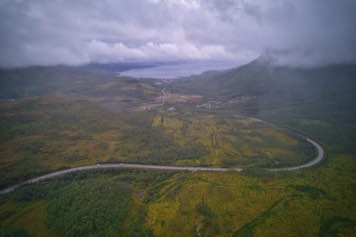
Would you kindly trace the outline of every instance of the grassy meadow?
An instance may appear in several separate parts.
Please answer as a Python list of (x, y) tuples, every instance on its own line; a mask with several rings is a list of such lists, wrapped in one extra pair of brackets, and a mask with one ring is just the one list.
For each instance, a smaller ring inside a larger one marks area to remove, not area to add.
[(355, 174), (352, 168), (355, 164), (354, 158), (340, 154), (328, 153), (327, 159), (318, 167), (311, 169), (284, 173), (258, 172), (237, 173), (179, 172), (124, 170), (111, 170), (91, 171), (68, 175), (32, 185), (27, 185), (6, 196), (1, 196), (1, 236), (352, 236), (355, 231), (355, 193), (354, 187)]
[[(305, 87), (308, 81), (294, 82), (295, 94), (282, 93), (289, 82), (279, 84), (273, 80), (273, 70), (251, 73), (254, 80), (250, 81), (250, 66), (241, 69), (237, 74), (234, 70), (219, 75), (221, 80), (212, 77), (192, 81), (139, 80), (125, 77), (116, 77), (94, 73), (38, 67), (0, 71), (0, 188), (4, 188), (31, 178), (57, 170), (100, 163), (134, 163), (163, 165), (244, 168), (243, 172), (182, 172), (122, 169), (108, 169), (73, 173), (21, 187), (11, 193), (0, 196), (0, 236), (157, 236), (316, 236), (356, 236), (355, 141), (355, 123), (351, 89), (353, 84), (345, 79), (339, 93), (336, 81), (332, 89), (323, 86), (315, 93), (318, 83), (312, 82), (312, 87)], [(315, 148), (298, 133), (314, 139), (324, 147), (326, 155), (322, 162), (313, 167), (296, 171), (270, 172), (265, 168), (295, 166), (311, 160), (316, 154)], [(295, 73), (284, 69), (276, 69), (278, 78)], [(260, 118), (277, 125), (258, 121), (244, 116)], [(304, 71), (297, 71), (299, 77), (310, 74)], [(320, 80), (319, 71), (313, 71), (313, 76)], [(239, 74), (239, 78), (229, 78)]]
[(195, 116), (186, 117), (168, 113), (155, 117), (153, 123), (153, 127), (163, 128), (165, 134), (176, 142), (185, 146), (189, 144), (195, 144), (204, 148), (207, 152), (207, 154), (197, 159), (186, 159), (177, 161), (176, 165), (203, 166), (212, 166), (237, 167), (254, 168), (281, 167), (292, 166), (304, 163), (315, 156), (314, 147), (301, 138), (292, 133), (281, 130), (259, 121), (255, 121), (249, 118), (222, 116), (215, 115)]
[(8, 186), (41, 174), (60, 169), (107, 162), (118, 162), (186, 166), (242, 167), (249, 168), (280, 167), (291, 166), (301, 164), (315, 157), (315, 151), (313, 146), (292, 133), (285, 130), (278, 129), (269, 125), (246, 118), (211, 115), (200, 116), (196, 113), (190, 111), (189, 116), (178, 111), (137, 111), (133, 112), (107, 108), (87, 99), (71, 97), (35, 97), (0, 103), (0, 128), (2, 132), (0, 136), (0, 164), (3, 174), (0, 179), (0, 186)]

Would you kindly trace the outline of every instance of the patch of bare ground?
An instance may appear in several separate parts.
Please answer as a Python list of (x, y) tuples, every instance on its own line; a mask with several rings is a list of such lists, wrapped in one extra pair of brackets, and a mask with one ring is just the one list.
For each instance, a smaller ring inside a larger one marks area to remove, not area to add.
[(256, 98), (256, 96), (239, 96), (232, 99), (233, 100), (228, 101), (229, 104), (242, 103), (249, 102), (247, 101), (255, 100)]
[(158, 103), (143, 103), (145, 104), (140, 104), (140, 105), (129, 108), (129, 111), (137, 112), (140, 111), (149, 111), (153, 110), (162, 105), (161, 103), (157, 104)]
[(167, 95), (161, 96), (155, 98), (155, 101), (160, 102), (164, 101), (170, 103), (176, 103), (197, 102), (203, 99), (201, 95), (192, 95), (176, 93), (172, 93), (166, 92)]
[(198, 95), (191, 95), (185, 94), (173, 93), (165, 92), (163, 96), (156, 97), (154, 98), (154, 102), (147, 102), (130, 108), (129, 110), (132, 111), (148, 111), (153, 110), (160, 106), (164, 105), (164, 103), (168, 103), (172, 104), (179, 103), (198, 102), (202, 100), (202, 96)]

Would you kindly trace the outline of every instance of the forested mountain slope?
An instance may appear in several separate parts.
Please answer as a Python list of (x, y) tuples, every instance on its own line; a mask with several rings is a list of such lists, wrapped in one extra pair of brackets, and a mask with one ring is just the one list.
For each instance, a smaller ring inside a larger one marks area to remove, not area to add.
[(348, 128), (356, 126), (356, 65), (335, 65), (313, 68), (295, 68), (284, 66), (276, 66), (261, 59), (257, 59), (249, 64), (222, 72), (217, 73), (203, 74), (197, 78), (181, 80), (175, 84), (175, 89), (201, 94), (216, 104), (215, 111), (221, 111), (225, 113), (236, 113), (259, 118), (298, 130), (320, 139), (325, 139), (332, 143), (336, 142), (338, 148), (351, 152), (355, 152), (356, 135)]

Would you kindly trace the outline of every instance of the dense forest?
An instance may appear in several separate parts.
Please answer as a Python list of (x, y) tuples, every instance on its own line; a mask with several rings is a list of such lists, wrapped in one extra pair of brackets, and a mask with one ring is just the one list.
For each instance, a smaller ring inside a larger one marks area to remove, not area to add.
[[(221, 172), (155, 171), (128, 169), (101, 169), (68, 174), (36, 183), (23, 185), (13, 192), (0, 196), (0, 236), (351, 236), (356, 233), (355, 200), (355, 148), (354, 82), (355, 68), (351, 66), (310, 69), (287, 69), (254, 62), (249, 65), (223, 72), (209, 73), (178, 80), (139, 79), (113, 76), (109, 73), (61, 67), (33, 67), (22, 69), (4, 70), (0, 71), (0, 163), (2, 171), (0, 186), (5, 188), (37, 176), (63, 169), (103, 163), (132, 163), (181, 166), (243, 168), (243, 172)], [(324, 149), (326, 154), (321, 162), (313, 167), (294, 171), (272, 172), (267, 169), (296, 166), (314, 159), (317, 151), (304, 137), (316, 140)]]

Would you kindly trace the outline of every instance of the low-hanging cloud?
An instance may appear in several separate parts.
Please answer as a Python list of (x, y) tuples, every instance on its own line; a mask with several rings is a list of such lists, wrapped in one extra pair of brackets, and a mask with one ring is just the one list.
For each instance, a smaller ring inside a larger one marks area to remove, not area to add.
[(93, 61), (101, 62), (164, 60), (233, 60), (247, 62), (265, 53), (274, 57), (276, 63), (300, 66), (313, 66), (337, 63), (356, 63), (356, 31), (353, 25), (356, 20), (356, 1), (350, 0), (281, 0), (277, 1), (259, 0), (124, 0), (117, 1), (107, 0), (96, 1), (92, 0), (49, 0), (0, 0), (0, 67), (12, 67), (32, 65), (81, 64)]
[(186, 43), (159, 43), (149, 42), (145, 44), (137, 46), (129, 46), (121, 42), (119, 43), (110, 44), (100, 41), (94, 40), (86, 44), (84, 51), (88, 53), (91, 58), (95, 58), (102, 62), (106, 62), (130, 60), (150, 60), (173, 59), (207, 60), (216, 58), (234, 60), (234, 55), (225, 51), (224, 47), (220, 45), (205, 45), (198, 47), (192, 44)]

